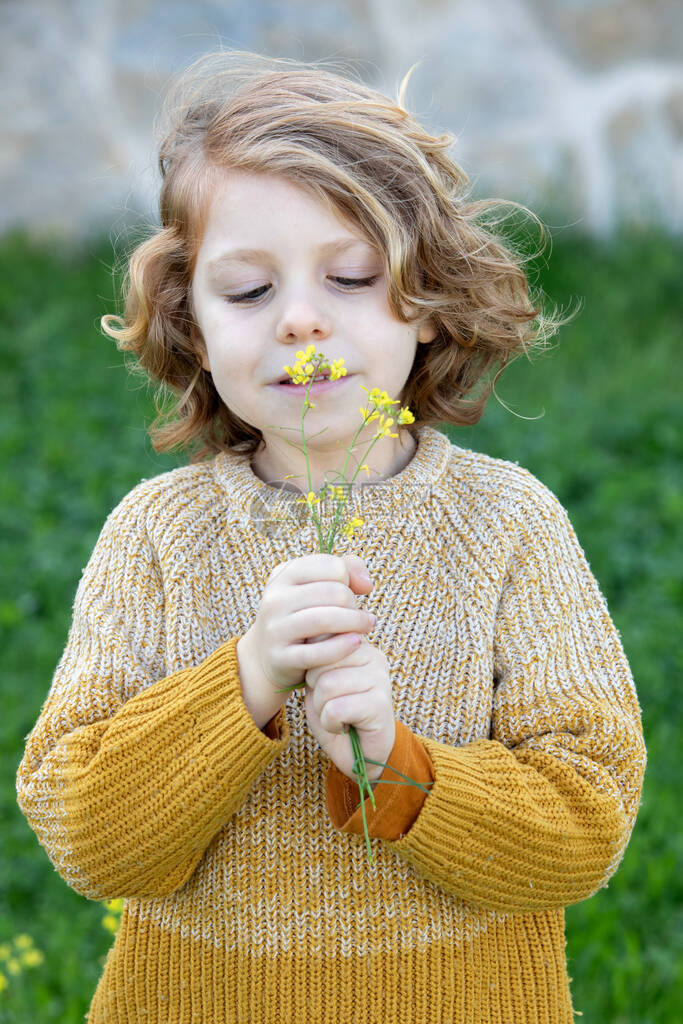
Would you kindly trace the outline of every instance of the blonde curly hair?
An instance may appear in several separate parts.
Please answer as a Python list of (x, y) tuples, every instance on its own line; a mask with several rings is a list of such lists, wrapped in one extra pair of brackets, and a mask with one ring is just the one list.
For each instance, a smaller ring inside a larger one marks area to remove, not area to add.
[[(530, 359), (568, 319), (546, 314), (532, 300), (524, 263), (538, 255), (523, 256), (487, 223), (487, 212), (506, 206), (528, 213), (546, 235), (542, 223), (525, 206), (506, 200), (468, 201), (469, 181), (463, 170), (446, 154), (455, 136), (429, 134), (402, 105), (411, 69), (401, 83), (397, 101), (330, 67), (228, 49), (201, 57), (171, 83), (158, 120), (161, 225), (132, 251), (123, 281), (124, 316), (109, 314), (101, 318), (102, 331), (116, 340), (118, 349), (135, 352), (142, 377), (157, 382), (156, 419), (148, 429), (154, 450), (188, 449), (193, 463), (222, 451), (254, 454), (264, 442), (261, 433), (224, 405), (209, 373), (201, 367), (202, 338), (191, 307), (191, 285), (217, 170), (232, 169), (278, 174), (312, 193), (343, 219), (359, 227), (384, 256), (388, 303), (397, 320), (419, 324), (429, 319), (438, 330), (433, 342), (419, 346), (402, 394), (396, 397), (413, 412), (412, 434), (425, 424), (477, 424), (502, 369), (524, 352)], [(496, 363), (501, 365), (493, 384), (485, 375)], [(174, 400), (170, 408), (161, 408), (169, 393)]]

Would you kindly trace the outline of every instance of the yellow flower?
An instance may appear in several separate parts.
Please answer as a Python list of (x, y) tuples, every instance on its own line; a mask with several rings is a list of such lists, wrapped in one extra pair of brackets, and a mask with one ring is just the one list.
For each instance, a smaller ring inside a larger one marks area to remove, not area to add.
[(283, 368), (293, 381), (298, 384), (303, 384), (307, 383), (307, 378), (304, 370), (300, 362), (297, 361), (293, 368), (287, 364)]
[(398, 424), (414, 423), (415, 419), (412, 413), (409, 408), (405, 407), (400, 410), (398, 417)]
[(330, 371), (330, 376), (332, 380), (337, 380), (338, 378), (347, 374), (347, 370), (344, 364), (344, 359), (342, 358), (333, 361)]
[(33, 945), (33, 941), (30, 935), (25, 934), (21, 934), (14, 937), (14, 944), (17, 949), (24, 950), (29, 949)]
[(4, 974), (0, 971), (0, 992), (4, 991), (8, 987), (8, 983), (7, 979)]
[(15, 958), (11, 958), (6, 962), (6, 967), (9, 973), (16, 976), (21, 972), (21, 966), (19, 960)]
[(21, 961), (25, 966), (32, 967), (40, 965), (44, 960), (44, 956), (42, 952), (36, 949), (31, 949), (22, 954)]
[(314, 344), (310, 344), (305, 351), (298, 351), (296, 354), (297, 360), (308, 360), (316, 353), (316, 349)]
[(112, 914), (107, 914), (102, 920), (102, 924), (104, 928), (110, 931), (114, 934), (117, 932), (120, 923), (120, 919)]
[(297, 499), (297, 503), (307, 503), (309, 507), (320, 502), (320, 498), (313, 491), (309, 491), (307, 495), (303, 498)]
[(399, 436), (396, 433), (391, 434), (390, 429), (394, 422), (393, 418), (389, 418), (385, 419), (383, 415), (380, 420), (380, 426), (375, 438), (378, 439), (384, 437), (391, 437), (395, 438)]
[(0, 962), (8, 960), (11, 954), (11, 949), (8, 943), (4, 943), (0, 945)]
[(360, 412), (364, 419), (364, 421), (368, 423), (379, 417), (379, 413), (375, 411), (368, 418), (369, 409), (360, 407)]
[(365, 521), (359, 517), (353, 517), (342, 527), (342, 531), (347, 538), (352, 538), (355, 529), (361, 527)]
[(123, 898), (118, 898), (116, 899), (111, 899), (104, 901), (104, 906), (109, 910), (113, 912), (121, 912), (123, 908)]
[(370, 472), (370, 468), (368, 464), (365, 464), (361, 466), (359, 471), (365, 470), (367, 475), (369, 476)]
[[(380, 411), (389, 411), (389, 405), (398, 404), (398, 400), (391, 400), (386, 391), (382, 391), (377, 388), (373, 388), (368, 395), (369, 399)], [(368, 389), (361, 385), (361, 389), (368, 391)]]

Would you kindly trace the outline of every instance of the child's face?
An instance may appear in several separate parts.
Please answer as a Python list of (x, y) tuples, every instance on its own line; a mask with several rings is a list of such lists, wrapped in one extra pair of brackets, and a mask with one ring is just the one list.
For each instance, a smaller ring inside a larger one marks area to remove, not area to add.
[[(418, 341), (432, 340), (435, 331), (397, 321), (388, 305), (381, 254), (357, 229), (350, 228), (313, 196), (279, 176), (231, 171), (223, 173), (212, 199), (192, 283), (194, 311), (207, 349), (202, 361), (225, 405), (264, 434), (270, 475), (302, 470), (298, 454), (285, 443), (284, 437), (301, 446), (301, 416), (305, 389), (283, 390), (274, 384), (285, 376), (284, 365), (294, 366), (297, 351), (313, 343), (329, 362), (343, 357), (348, 375), (326, 394), (308, 396), (316, 405), (306, 413), (305, 427), (311, 465), (320, 469), (327, 462), (338, 468), (334, 453), (347, 450), (361, 422), (360, 405), (367, 405), (367, 395), (360, 387), (385, 389), (392, 398), (398, 397), (410, 373)], [(384, 438), (377, 445), (389, 459), (403, 443)], [(372, 438), (378, 426), (369, 424), (361, 438)], [(356, 286), (344, 279), (374, 279)], [(235, 250), (263, 250), (238, 257)], [(326, 426), (328, 430), (309, 441), (309, 436)], [(279, 431), (274, 425), (295, 429)]]

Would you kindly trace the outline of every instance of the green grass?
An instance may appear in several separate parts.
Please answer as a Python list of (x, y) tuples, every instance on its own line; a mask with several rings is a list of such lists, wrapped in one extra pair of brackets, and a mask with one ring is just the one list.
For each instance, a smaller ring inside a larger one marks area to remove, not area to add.
[[(448, 431), (456, 443), (521, 463), (548, 485), (565, 505), (619, 629), (638, 689), (649, 757), (641, 810), (624, 862), (606, 890), (567, 911), (568, 960), (575, 1006), (585, 1024), (664, 1024), (683, 1019), (683, 887), (680, 868), (683, 858), (676, 771), (682, 731), (677, 685), (681, 677), (682, 423), (679, 356), (683, 314), (683, 243), (658, 234), (629, 232), (605, 246), (579, 238), (556, 240), (548, 264), (537, 262), (538, 284), (562, 308), (583, 297), (583, 312), (559, 335), (559, 346), (532, 364), (522, 358), (502, 374), (495, 390), (512, 413), (492, 399), (479, 426)], [(126, 373), (123, 355), (96, 329), (100, 314), (113, 311), (112, 253), (108, 241), (69, 254), (59, 243), (34, 247), (18, 234), (0, 241), (0, 437), (3, 528), (0, 539), (4, 584), (0, 597), (0, 640), (3, 649), (0, 796), (3, 852), (0, 870), (0, 944), (27, 932), (46, 957), (41, 965), (24, 969), (0, 996), (0, 1022), (74, 1024), (83, 1020), (113, 937), (102, 925), (104, 908), (73, 893), (56, 873), (16, 805), (15, 773), (66, 639), (77, 584), (108, 511), (140, 480), (184, 463), (184, 458), (154, 454), (145, 430), (152, 417), (152, 397)]]

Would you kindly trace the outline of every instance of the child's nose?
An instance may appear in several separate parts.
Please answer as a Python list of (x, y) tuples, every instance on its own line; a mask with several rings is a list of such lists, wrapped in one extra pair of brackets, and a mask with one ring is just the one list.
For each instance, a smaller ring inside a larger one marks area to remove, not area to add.
[(300, 298), (291, 300), (284, 308), (277, 327), (276, 336), (278, 341), (284, 342), (290, 340), (294, 341), (298, 344), (304, 345), (309, 342), (316, 342), (328, 336), (331, 330), (331, 318), (321, 303)]

